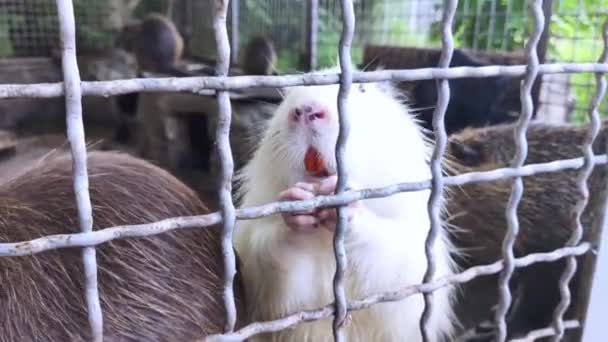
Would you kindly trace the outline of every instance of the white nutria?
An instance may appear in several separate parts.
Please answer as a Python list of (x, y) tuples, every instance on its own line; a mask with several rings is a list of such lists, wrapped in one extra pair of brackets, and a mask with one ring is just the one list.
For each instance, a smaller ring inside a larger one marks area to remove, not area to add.
[[(332, 282), (335, 268), (332, 240), (335, 223), (335, 209), (326, 209), (295, 215), (275, 215), (259, 219), (237, 222), (235, 236), (235, 247), (242, 259), (242, 272), (249, 311), (247, 319), (257, 321), (276, 319), (302, 310), (316, 309), (333, 302)], [(283, 101), (277, 109), (252, 159), (238, 175), (243, 207), (260, 205), (279, 200), (311, 199), (315, 194), (328, 194), (334, 191), (336, 177), (335, 146), (338, 134), (337, 85), (295, 87), (287, 90)], [(391, 197), (367, 200), (352, 204), (349, 209), (349, 223), (345, 239), (348, 262), (345, 280), (346, 295), (349, 300), (361, 299), (372, 294), (421, 283), (426, 269), (425, 240), (430, 227), (427, 209), (430, 190), (397, 194)], [(394, 183), (419, 181), (431, 178), (429, 162), (432, 151), (432, 143), (424, 138), (422, 130), (388, 83), (352, 84), (347, 104), (350, 126), (350, 132), (346, 148), (345, 165), (349, 171), (350, 189), (386, 186)], [(350, 312), (344, 329), (346, 341), (401, 341), (413, 342), (422, 340), (418, 324), (424, 307), (423, 296), (418, 294), (397, 302), (378, 304), (363, 310)], [(434, 308), (429, 322), (431, 342), (450, 337), (454, 328), (452, 305), (453, 289), (443, 288), (434, 293)], [(320, 321), (301, 324), (294, 328), (272, 334), (259, 335), (259, 341), (332, 341), (332, 317)], [(453, 273), (454, 266), (449, 254), (451, 248), (442, 229), (434, 246), (436, 269), (435, 278)], [(317, 150), (326, 167), (325, 174), (320, 177), (308, 174), (304, 165), (305, 154), (311, 147)]]

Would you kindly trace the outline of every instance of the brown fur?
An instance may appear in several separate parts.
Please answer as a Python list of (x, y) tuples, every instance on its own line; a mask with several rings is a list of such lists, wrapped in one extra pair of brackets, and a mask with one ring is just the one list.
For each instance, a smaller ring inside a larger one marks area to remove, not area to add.
[(246, 47), (244, 52), (242, 64), (244, 73), (248, 75), (269, 75), (273, 74), (277, 58), (274, 45), (271, 39), (263, 35), (259, 35), (251, 38)]
[[(518, 209), (520, 224), (520, 236), (515, 245), (516, 256), (533, 252), (545, 252), (562, 246), (572, 233), (571, 210), (579, 198), (576, 180), (579, 170), (569, 170), (524, 177), (524, 194)], [(467, 253), (475, 260), (482, 262), (492, 262), (500, 258), (500, 248), (505, 231), (496, 227), (496, 219), (504, 220), (506, 204), (510, 195), (512, 179), (502, 179), (494, 182), (470, 183), (452, 191), (459, 192), (464, 196), (455, 196), (449, 205), (450, 213), (455, 216), (466, 210), (466, 215), (454, 218), (451, 222), (458, 226), (484, 228), (474, 233), (475, 237), (467, 242), (467, 247), (477, 248)], [(513, 125), (501, 125), (493, 127), (466, 130), (451, 137), (447, 153), (457, 162), (452, 164), (460, 170), (456, 173), (475, 171), (486, 171), (503, 167), (509, 167), (515, 152)], [(563, 125), (553, 125), (534, 123), (530, 126), (528, 136), (528, 152), (525, 164), (549, 162), (560, 159), (578, 158), (583, 156), (581, 148), (587, 133), (587, 126)], [(596, 166), (588, 184), (590, 191), (589, 208), (584, 212), (583, 223), (588, 226), (597, 218), (602, 192), (593, 190), (604, 189), (605, 170), (601, 167)], [(608, 123), (604, 123), (594, 145), (594, 154), (605, 154), (606, 130)], [(542, 226), (548, 229), (538, 229)]]
[[(104, 322), (104, 341), (185, 341), (224, 331), (225, 313), (222, 297), (223, 260), (220, 244), (220, 228), (207, 229), (184, 229), (149, 237), (117, 240), (97, 246), (98, 281)], [(0, 341), (89, 341), (90, 333), (85, 302), (83, 265), (80, 247), (43, 252), (33, 256), (0, 258)], [(95, 230), (118, 225), (147, 223), (171, 217), (204, 214), (208, 212), (207, 208), (189, 188), (165, 171), (143, 160), (114, 152), (88, 152), (88, 169)], [(70, 154), (57, 152), (14, 179), (0, 186), (0, 242), (10, 242), (28, 240), (51, 234), (79, 232), (72, 181)], [(235, 289), (238, 310), (242, 311), (241, 290), (237, 278)]]
[[(570, 237), (574, 226), (572, 211), (579, 198), (577, 179), (578, 169), (552, 173), (547, 173), (523, 178), (524, 192), (517, 211), (520, 228), (514, 247), (515, 256), (522, 256), (530, 253), (547, 252), (562, 247)], [(461, 260), (465, 267), (493, 262), (501, 258), (501, 250), (507, 227), (505, 212), (511, 189), (512, 179), (504, 179), (493, 182), (471, 183), (452, 188), (448, 209), (452, 217), (449, 222), (457, 227), (452, 234), (456, 245), (463, 249), (465, 257)], [(513, 124), (485, 128), (468, 129), (450, 137), (447, 153), (451, 158), (452, 173), (490, 170), (502, 167), (509, 167), (515, 152)], [(560, 297), (557, 284), (565, 264), (561, 262), (537, 264), (516, 272), (525, 288), (520, 317), (522, 327), (529, 324), (533, 328), (540, 328), (549, 324), (552, 312)], [(555, 160), (582, 157), (582, 148), (588, 129), (588, 125), (555, 125), (532, 123), (527, 131), (528, 153), (525, 164), (550, 162)], [(603, 200), (606, 178), (606, 167), (596, 165), (588, 183), (590, 194), (588, 205), (581, 220), (585, 231), (583, 241), (595, 242), (603, 209)], [(594, 154), (604, 154), (606, 150), (606, 130), (608, 123), (604, 123), (594, 145)], [(572, 290), (577, 290), (579, 279), (574, 279)], [(578, 301), (577, 294), (573, 292), (574, 305)]]

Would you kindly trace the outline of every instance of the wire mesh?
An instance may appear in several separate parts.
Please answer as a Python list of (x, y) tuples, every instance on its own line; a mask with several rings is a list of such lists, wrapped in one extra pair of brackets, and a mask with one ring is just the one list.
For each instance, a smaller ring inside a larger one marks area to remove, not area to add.
[[(87, 155), (84, 129), (83, 125), (80, 78), (76, 56), (76, 28), (72, 0), (58, 0), (56, 3), (61, 35), (62, 61), (66, 107), (67, 136), (69, 141), (72, 157), (75, 199), (77, 205), (79, 226), (82, 232), (91, 232), (93, 228), (92, 207), (90, 198), (87, 165)], [(84, 268), (86, 299), (92, 340), (101, 342), (103, 334), (103, 321), (99, 297), (97, 279), (97, 264), (95, 247), (85, 247), (82, 253)]]
[[(578, 176), (577, 180), (581, 198), (575, 205), (573, 215), (573, 223), (574, 229), (572, 235), (565, 245), (572, 246), (578, 244), (583, 236), (583, 226), (581, 222), (581, 218), (588, 202), (589, 196), (589, 189), (587, 183), (594, 167), (593, 152), (593, 144), (599, 132), (601, 125), (598, 108), (606, 92), (607, 85), (602, 72), (596, 75), (596, 82), (597, 90), (591, 102), (589, 113), (589, 118), (591, 123), (582, 150), (583, 150), (585, 163)], [(560, 291), (562, 298), (555, 310), (554, 317), (554, 328), (556, 333), (552, 341), (558, 341), (563, 337), (564, 331), (564, 326), (563, 317), (570, 303), (570, 296), (569, 284), (577, 268), (577, 262), (575, 258), (571, 257), (567, 259), (567, 266), (560, 280)], [(604, 48), (599, 60), (602, 63), (608, 63), (608, 18), (603, 25)]]
[[(65, 96), (67, 108), (66, 118), (74, 168), (74, 181), (81, 233), (48, 236), (29, 241), (0, 244), (0, 256), (28, 255), (58, 248), (83, 247), (83, 259), (87, 281), (87, 303), (93, 340), (101, 341), (103, 331), (102, 318), (96, 282), (95, 246), (108, 241), (129, 237), (156, 235), (171, 230), (197, 226), (205, 227), (224, 222), (222, 245), (225, 265), (224, 300), (227, 310), (226, 335), (210, 336), (209, 340), (224, 338), (246, 338), (264, 332), (281, 330), (306, 321), (317, 320), (334, 315), (335, 339), (341, 341), (340, 326), (349, 310), (360, 310), (381, 302), (401, 300), (409, 296), (421, 293), (425, 296), (425, 313), (420, 321), (424, 339), (428, 339), (424, 326), (432, 305), (431, 292), (448, 285), (463, 283), (481, 275), (501, 273), (501, 290), (500, 307), (497, 313), (499, 342), (506, 339), (505, 315), (510, 302), (508, 283), (514, 269), (538, 262), (549, 262), (568, 257), (569, 266), (560, 284), (564, 298), (556, 311), (554, 327), (532, 332), (522, 340), (530, 340), (552, 335), (558, 340), (566, 329), (575, 326), (577, 322), (563, 321), (563, 310), (568, 304), (568, 281), (575, 269), (574, 257), (587, 253), (591, 248), (587, 242), (580, 243), (582, 230), (578, 217), (586, 205), (587, 190), (584, 184), (593, 165), (607, 164), (607, 156), (592, 156), (591, 147), (599, 126), (598, 107), (607, 86), (602, 74), (608, 71), (607, 57), (608, 21), (604, 27), (604, 53), (599, 63), (580, 63), (540, 65), (536, 52), (544, 21), (541, 0), (529, 0), (534, 20), (534, 31), (526, 44), (527, 66), (505, 66), (447, 68), (453, 51), (451, 26), (456, 10), (457, 0), (445, 0), (442, 18), (442, 56), (439, 68), (411, 70), (391, 70), (372, 72), (352, 72), (350, 53), (357, 7), (349, 0), (342, 0), (343, 28), (339, 49), (341, 73), (310, 75), (239, 77), (227, 77), (231, 53), (227, 24), (228, 0), (217, 0), (211, 14), (217, 55), (217, 77), (198, 77), (178, 79), (142, 79), (105, 82), (81, 82), (76, 59), (76, 26), (74, 20), (74, 5), (71, 0), (56, 0), (57, 13), (63, 51), (62, 55), (64, 83), (25, 85), (0, 85), (0, 97), (48, 97)], [(353, 301), (347, 302), (341, 280), (345, 270), (346, 260), (342, 241), (345, 228), (344, 212), (341, 208), (334, 243), (337, 268), (334, 280), (335, 303), (316, 310), (301, 312), (269, 322), (252, 323), (234, 332), (236, 313), (232, 284), (236, 270), (234, 253), (232, 249), (232, 232), (236, 219), (251, 219), (283, 212), (290, 212), (322, 207), (342, 206), (360, 199), (385, 197), (395, 193), (431, 189), (432, 195), (429, 201), (429, 213), (432, 223), (425, 251), (429, 262), (423, 283)], [(221, 161), (220, 212), (200, 216), (173, 218), (149, 224), (105, 228), (93, 231), (87, 180), (85, 138), (82, 119), (81, 97), (88, 95), (114, 95), (137, 91), (201, 91), (216, 90), (220, 118), (217, 131), (218, 151)], [(258, 207), (235, 209), (230, 195), (233, 169), (228, 132), (231, 116), (231, 104), (226, 90), (251, 87), (331, 84), (340, 83), (338, 102), (340, 117), (340, 137), (336, 149), (339, 178), (336, 195), (318, 197), (313, 200), (273, 203)], [(344, 144), (348, 131), (347, 113), (343, 110), (351, 82), (427, 79), (440, 79), (438, 86), (440, 96), (433, 125), (436, 135), (436, 147), (431, 162), (432, 178), (422, 182), (397, 184), (381, 188), (346, 192), (347, 172), (341, 162)], [(484, 77), (504, 74), (526, 76), (521, 88), (522, 114), (516, 133), (517, 152), (513, 167), (442, 178), (439, 166), (447, 138), (443, 129), (443, 115), (450, 93), (446, 79), (462, 77)], [(438, 195), (444, 186), (455, 186), (469, 182), (484, 182), (513, 177), (513, 189), (507, 210), (509, 230), (503, 246), (504, 260), (489, 265), (475, 266), (459, 273), (433, 280), (433, 261), (430, 248), (440, 223)], [(532, 86), (537, 75), (567, 72), (595, 72), (598, 86), (589, 115), (592, 122), (589, 132), (584, 157), (524, 166), (527, 149), (525, 132), (532, 113)], [(582, 169), (578, 180), (582, 197), (576, 208), (576, 229), (567, 246), (548, 253), (537, 253), (518, 258), (513, 255), (512, 245), (517, 233), (517, 206), (523, 190), (521, 177), (566, 169)], [(320, 2), (320, 9), (335, 10), (326, 3)], [(491, 13), (500, 11), (496, 4), (491, 4)], [(359, 10), (370, 10), (360, 1)], [(492, 27), (489, 36), (497, 29)]]
[[(224, 275), (224, 301), (226, 309), (226, 332), (232, 332), (236, 322), (236, 306), (233, 285), (236, 272), (236, 259), (233, 247), (233, 232), (236, 219), (234, 204), (232, 198), (232, 180), (234, 168), (229, 137), (229, 132), (232, 113), (230, 98), (227, 91), (217, 91), (219, 114), (216, 133), (217, 151), (220, 161), (220, 169), (219, 198), (223, 224), (222, 245), (225, 266)], [(218, 0), (215, 4), (213, 25), (217, 49), (217, 55), (216, 72), (218, 76), (227, 76), (230, 62), (230, 49), (226, 21), (229, 0)]]
[[(552, 0), (553, 24), (550, 28), (549, 37), (551, 43), (547, 53), (547, 61), (553, 61), (582, 62), (595, 60), (603, 49), (603, 43), (601, 27), (608, 11), (608, 4), (602, 1), (564, 0)], [(595, 83), (592, 74), (572, 74), (565, 77), (555, 78), (543, 78), (548, 88), (541, 100), (541, 105), (557, 110), (566, 103), (569, 107), (566, 113), (568, 121), (577, 122), (588, 122), (589, 105), (594, 95)], [(608, 117), (608, 101), (605, 97), (598, 106), (598, 112), (602, 118)], [(567, 94), (562, 94), (565, 88)]]
[[(349, 172), (345, 165), (346, 144), (350, 130), (347, 109), (347, 101), (352, 83), (351, 48), (355, 27), (355, 15), (352, 0), (342, 0), (341, 5), (344, 19), (340, 41), (339, 57), (340, 71), (340, 82), (337, 101), (339, 129), (335, 150), (337, 174), (336, 194), (343, 193), (347, 187)], [(336, 269), (333, 281), (333, 286), (335, 306), (333, 326), (333, 334), (335, 342), (341, 342), (345, 341), (344, 333), (342, 329), (347, 315), (347, 303), (344, 279), (347, 263), (347, 257), (344, 242), (347, 225), (347, 208), (340, 206), (337, 210), (337, 220), (334, 234), (333, 245), (336, 263)]]
[[(439, 79), (437, 84), (438, 92), (438, 99), (432, 122), (435, 139), (435, 146), (430, 163), (432, 176), (432, 186), (427, 208), (430, 221), (430, 229), (425, 244), (425, 254), (427, 261), (427, 268), (422, 281), (426, 283), (431, 282), (437, 269), (432, 251), (442, 226), (441, 215), (441, 208), (444, 182), (442, 172), (442, 161), (447, 142), (447, 136), (445, 128), (445, 115), (450, 97), (450, 87), (447, 79)], [(443, 68), (448, 68), (454, 51), (452, 32), (452, 25), (458, 0), (444, 0), (441, 29), (442, 33), (442, 49), (438, 67)], [(424, 310), (421, 316), (420, 327), (423, 341), (428, 342), (430, 333), (428, 326), (433, 307), (432, 292), (424, 293)]]
[[(516, 144), (516, 152), (513, 163), (514, 168), (524, 165), (527, 154), (527, 148), (526, 131), (532, 116), (533, 106), (531, 90), (538, 73), (538, 67), (539, 61), (536, 49), (541, 36), (545, 18), (543, 13), (541, 0), (530, 0), (528, 3), (531, 13), (534, 17), (535, 26), (534, 31), (530, 38), (526, 43), (527, 67), (525, 79), (521, 86), (520, 94), (522, 105), (522, 114), (519, 119), (514, 136)], [(512, 299), (509, 284), (515, 268), (514, 261), (513, 248), (519, 229), (519, 223), (517, 213), (518, 206), (523, 194), (523, 181), (520, 176), (513, 179), (511, 194), (507, 206), (506, 213), (508, 228), (502, 247), (502, 255), (506, 265), (499, 278), (499, 305), (496, 312), (497, 330), (497, 341), (502, 342), (506, 340), (507, 335), (505, 318)]]

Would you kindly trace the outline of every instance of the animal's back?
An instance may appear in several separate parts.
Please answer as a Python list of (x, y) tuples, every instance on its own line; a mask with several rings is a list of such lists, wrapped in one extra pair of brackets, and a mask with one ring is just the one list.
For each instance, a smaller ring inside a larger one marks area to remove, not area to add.
[[(189, 340), (209, 334), (222, 332), (225, 314), (222, 299), (223, 262), (218, 229), (189, 229), (165, 233), (151, 237), (120, 239), (97, 246), (98, 280), (106, 341), (164, 341)], [(43, 252), (33, 256), (0, 258), (0, 307), (0, 341), (84, 341), (90, 339), (85, 300), (84, 277), (80, 247)], [(145, 161), (114, 152), (88, 152), (88, 166), (94, 230), (119, 225), (148, 223), (175, 216), (207, 214), (207, 208), (190, 189), (166, 172)], [(0, 241), (5, 242), (23, 241), (53, 234), (73, 233), (79, 231), (73, 188), (70, 155), (65, 154), (52, 157), (0, 187)], [(235, 297), (240, 304), (238, 280)]]
[[(519, 257), (532, 253), (549, 252), (564, 246), (573, 233), (573, 210), (580, 197), (577, 177), (580, 170), (568, 170), (523, 177), (524, 192), (517, 210), (519, 232), (514, 245), (514, 254)], [(491, 263), (501, 258), (502, 244), (508, 226), (504, 215), (511, 192), (511, 179), (502, 179), (488, 183), (469, 183), (452, 189), (448, 210), (453, 217), (449, 222), (460, 229), (453, 230), (452, 237), (456, 246), (462, 249), (464, 257), (461, 261), (464, 267)], [(564, 260), (551, 263), (539, 263), (517, 270), (512, 283), (518, 287), (514, 306), (508, 322), (510, 334), (527, 334), (528, 331), (545, 327), (551, 323), (553, 312), (561, 297), (558, 284), (565, 265)], [(515, 152), (513, 124), (477, 129), (467, 129), (451, 137), (447, 153), (452, 156), (455, 173), (485, 171), (509, 166)], [(551, 162), (556, 160), (582, 157), (582, 149), (588, 127), (584, 125), (554, 125), (532, 122), (527, 132), (528, 152), (525, 164)], [(599, 219), (603, 213), (606, 176), (606, 167), (596, 166), (588, 181), (589, 201), (581, 219), (584, 233), (582, 240), (595, 243)], [(584, 293), (585, 279), (591, 264), (583, 262), (584, 257), (579, 257), (577, 273), (571, 282), (572, 301), (566, 317), (584, 306)], [(605, 154), (607, 122), (604, 122), (593, 148), (595, 154)]]

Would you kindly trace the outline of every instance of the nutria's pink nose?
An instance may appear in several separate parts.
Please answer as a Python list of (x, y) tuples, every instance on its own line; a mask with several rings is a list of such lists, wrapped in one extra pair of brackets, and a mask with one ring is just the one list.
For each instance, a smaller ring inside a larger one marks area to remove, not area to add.
[(307, 124), (315, 121), (316, 120), (324, 119), (326, 116), (326, 112), (321, 108), (317, 106), (311, 105), (301, 105), (303, 106), (296, 107), (293, 111), (292, 117), (295, 122), (299, 122), (301, 120)]

